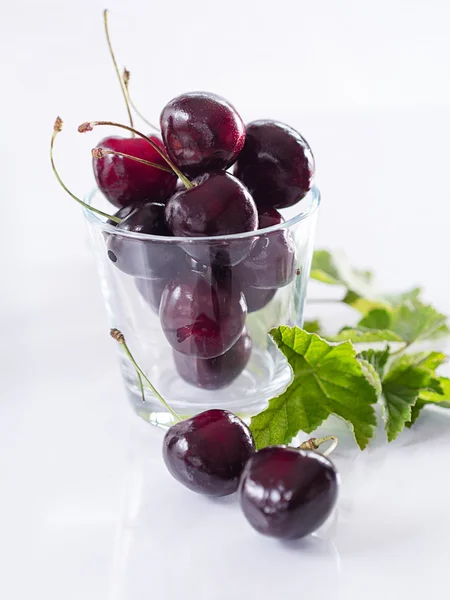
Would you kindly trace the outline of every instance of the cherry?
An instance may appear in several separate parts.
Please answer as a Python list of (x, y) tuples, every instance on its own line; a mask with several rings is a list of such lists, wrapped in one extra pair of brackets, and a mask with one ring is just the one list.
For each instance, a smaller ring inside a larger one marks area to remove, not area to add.
[(260, 533), (278, 538), (295, 539), (303, 537), (317, 530), (325, 521), (335, 506), (338, 492), (338, 475), (333, 465), (328, 459), (314, 451), (307, 451), (284, 447), (267, 447), (257, 452), (248, 462), (242, 475), (239, 490), (240, 504), (249, 523)]
[(166, 337), (173, 348), (179, 352), (199, 358), (214, 358), (221, 355), (232, 347), (236, 343), (242, 332), (245, 322), (247, 310), (244, 296), (239, 288), (218, 284), (209, 280), (206, 275), (194, 272), (182, 274), (170, 281), (163, 292), (160, 308), (160, 317), (161, 325)]
[(254, 230), (258, 228), (258, 214), (252, 198), (245, 186), (233, 176), (227, 173), (220, 173), (216, 174), (205, 174), (193, 180), (194, 188), (187, 190), (180, 190), (170, 198), (166, 206), (166, 218), (169, 228), (175, 236), (199, 237), (234, 234)]
[(272, 300), (276, 293), (276, 289), (262, 289), (254, 288), (250, 286), (243, 286), (243, 292), (246, 300), (248, 312), (249, 313), (255, 312), (263, 308)]
[[(258, 226), (258, 215), (254, 202), (245, 186), (229, 173), (219, 173), (211, 175), (206, 174), (193, 181), (194, 187), (189, 190), (182, 190), (173, 195), (166, 204), (166, 220), (169, 228), (175, 236), (202, 238), (212, 236), (227, 235), (256, 230)], [(235, 265), (247, 256), (254, 242), (252, 239), (228, 241), (208, 241), (190, 242), (184, 246), (187, 253), (195, 259), (208, 265), (213, 263), (228, 265)]]
[(239, 339), (230, 349), (220, 356), (210, 359), (201, 359), (194, 357), (185, 355), (178, 352), (174, 351), (174, 361), (179, 374), (187, 382), (200, 388), (211, 390), (220, 389), (232, 383), (242, 372), (245, 368), (250, 357), (252, 346), (252, 340), (245, 329)]
[[(121, 208), (117, 211), (114, 213), (114, 217), (118, 218), (120, 222), (133, 212), (137, 207), (133, 205), (129, 205)], [(108, 219), (107, 222), (109, 225), (116, 226), (118, 222), (111, 220), (113, 219)]]
[(158, 241), (150, 239), (144, 240), (120, 235), (120, 231), (142, 233), (154, 235), (170, 236), (164, 217), (164, 205), (159, 203), (149, 203), (138, 207), (133, 211), (116, 226), (116, 233), (109, 235), (107, 242), (107, 251), (109, 259), (114, 263), (116, 267), (127, 274), (146, 279), (158, 279), (165, 278), (177, 272), (177, 266), (183, 258), (183, 252), (178, 246), (165, 240)]
[(217, 497), (233, 494), (238, 488), (239, 478), (246, 463), (255, 451), (252, 435), (246, 424), (235, 415), (225, 410), (212, 409), (201, 413), (191, 418), (172, 425), (165, 435), (163, 446), (163, 457), (166, 465), (173, 477), (194, 492)]
[(303, 198), (311, 187), (314, 174), (314, 158), (308, 143), (297, 131), (285, 124), (269, 120), (260, 120), (248, 124), (245, 145), (234, 168), (234, 173), (248, 188), (258, 206), (263, 207), (285, 208), (294, 204)]
[[(133, 138), (107, 137), (98, 144), (97, 148), (111, 150), (120, 154), (106, 154), (101, 158), (93, 158), (93, 169), (98, 186), (107, 199), (114, 205), (118, 207), (146, 203), (152, 201), (163, 202), (174, 193), (177, 178), (175, 174), (168, 169), (165, 161), (157, 151), (143, 138)], [(162, 169), (146, 165), (120, 155), (122, 153), (159, 165)], [(164, 152), (164, 145), (157, 136), (153, 135), (149, 138)]]
[[(238, 276), (245, 287), (268, 289), (274, 289), (285, 286), (295, 277), (295, 246), (291, 235), (287, 228), (265, 234), (261, 234), (257, 237), (256, 242), (248, 257), (236, 267)], [(259, 221), (261, 229), (281, 224), (284, 220), (280, 213), (273, 208), (268, 211), (259, 213)]]
[(245, 126), (241, 118), (233, 106), (223, 98), (214, 94), (202, 92), (192, 92), (180, 95), (169, 102), (162, 111), (160, 120), (162, 136), (170, 158), (187, 175), (194, 177), (207, 172), (214, 172), (225, 170), (235, 162), (237, 156), (244, 146), (245, 136)]

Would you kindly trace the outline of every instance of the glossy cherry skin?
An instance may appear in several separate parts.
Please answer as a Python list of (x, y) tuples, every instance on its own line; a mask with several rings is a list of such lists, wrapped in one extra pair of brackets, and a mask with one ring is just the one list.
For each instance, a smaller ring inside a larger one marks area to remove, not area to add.
[[(175, 174), (142, 164), (121, 156), (106, 154), (102, 159), (93, 158), (93, 168), (98, 187), (109, 201), (115, 206), (120, 207), (151, 202), (165, 202), (174, 192), (177, 178)], [(167, 167), (167, 163), (149, 143), (144, 138), (131, 138), (109, 137), (102, 140), (97, 146), (124, 153)], [(150, 137), (161, 149), (166, 151), (162, 142), (157, 136), (151, 135)]]
[(317, 530), (325, 521), (331, 513), (336, 503), (339, 483), (337, 473), (332, 463), (318, 452), (298, 450), (279, 446), (264, 448), (256, 453), (248, 462), (242, 475), (239, 490), (239, 500), (244, 514), (251, 525), (260, 533), (277, 538), (292, 539), (301, 538)]
[(178, 352), (199, 358), (214, 358), (221, 355), (232, 347), (238, 340), (244, 327), (247, 310), (244, 296), (238, 288), (217, 285), (211, 282), (208, 277), (199, 273), (184, 273), (170, 281), (163, 292), (160, 308), (160, 320), (163, 331), (171, 346)]
[(243, 286), (243, 292), (246, 300), (248, 313), (255, 312), (265, 307), (274, 297), (276, 293), (276, 289), (262, 289), (254, 288), (250, 286)]
[(227, 241), (222, 240), (212, 241), (201, 241), (203, 237), (228, 235), (252, 231), (258, 229), (258, 213), (254, 202), (245, 186), (229, 173), (220, 173), (211, 175), (207, 174), (193, 180), (195, 187), (189, 190), (181, 190), (169, 199), (166, 206), (166, 220), (169, 228), (174, 236), (201, 238), (198, 243), (190, 242), (184, 246), (186, 252), (195, 259), (206, 264), (234, 265), (243, 260), (248, 254), (254, 242), (253, 238), (241, 240)]
[(225, 410), (212, 409), (201, 413), (191, 418), (172, 425), (166, 433), (163, 444), (163, 457), (166, 465), (173, 477), (191, 490), (204, 495), (218, 497), (234, 493), (238, 489), (239, 478), (246, 463), (255, 451), (252, 435), (246, 424), (235, 415)]
[(169, 228), (174, 236), (195, 237), (226, 235), (256, 230), (258, 226), (258, 214), (255, 203), (247, 189), (238, 179), (227, 173), (219, 173), (215, 174), (205, 174), (193, 180), (194, 188), (180, 190), (169, 199), (166, 206), (166, 220)]
[(178, 372), (185, 381), (195, 386), (203, 389), (212, 390), (220, 389), (229, 385), (240, 375), (245, 368), (251, 355), (252, 343), (251, 338), (245, 330), (237, 342), (227, 351), (223, 354), (217, 357), (210, 359), (201, 359), (194, 357), (185, 355), (178, 352), (174, 351), (174, 361)]
[(183, 251), (173, 243), (165, 241), (136, 239), (120, 235), (120, 231), (150, 234), (160, 236), (171, 236), (170, 232), (165, 224), (164, 211), (164, 205), (159, 203), (148, 203), (137, 208), (126, 217), (121, 223), (116, 226), (116, 233), (109, 235), (106, 243), (108, 256), (117, 268), (126, 273), (137, 277), (149, 279), (157, 279), (166, 278), (178, 271), (177, 265), (184, 257)]
[[(294, 242), (290, 233), (286, 228), (276, 231), (259, 235), (248, 257), (236, 267), (236, 272), (246, 289), (249, 287), (265, 289), (277, 289), (290, 283), (294, 277), (296, 257)], [(259, 212), (260, 230), (283, 222), (283, 218), (274, 208), (267, 212)]]
[(195, 177), (206, 172), (215, 172), (226, 169), (234, 163), (245, 142), (245, 125), (235, 108), (225, 99), (212, 93), (198, 92), (192, 92), (180, 95), (169, 102), (162, 111), (160, 120), (162, 137), (170, 157), (181, 170), (191, 177)]
[(249, 189), (258, 207), (273, 208), (283, 208), (291, 206), (303, 198), (311, 187), (315, 169), (314, 158), (308, 143), (297, 131), (285, 124), (269, 120), (260, 120), (250, 123), (247, 127), (247, 133), (245, 145), (234, 168), (234, 173)]

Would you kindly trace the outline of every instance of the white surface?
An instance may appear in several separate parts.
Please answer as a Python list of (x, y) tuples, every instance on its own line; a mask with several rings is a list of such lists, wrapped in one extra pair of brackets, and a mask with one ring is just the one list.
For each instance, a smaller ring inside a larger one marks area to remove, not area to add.
[[(0, 452), (0, 597), (9, 600), (36, 598), (74, 600), (204, 599), (310, 597), (373, 600), (444, 595), (448, 585), (450, 419), (428, 411), (416, 428), (388, 447), (380, 435), (371, 449), (361, 454), (345, 438), (334, 458), (344, 477), (337, 518), (316, 539), (289, 545), (258, 537), (246, 524), (233, 499), (216, 503), (193, 495), (171, 480), (160, 459), (161, 434), (135, 419), (124, 398), (80, 211), (57, 187), (48, 168), (47, 148), (53, 120), (59, 112), (68, 125), (59, 142), (58, 162), (69, 184), (82, 194), (89, 185), (89, 149), (98, 137), (78, 138), (74, 126), (91, 117), (126, 118), (102, 38), (101, 2), (20, 1), (1, 7), (0, 34), (3, 76), (10, 93), (2, 92), (2, 244)], [(197, 0), (156, 3), (110, 1), (112, 30), (120, 60), (132, 69), (134, 97), (144, 111), (153, 116), (172, 95), (190, 89), (209, 89), (226, 95), (248, 120), (266, 116), (287, 120), (303, 132), (315, 151), (323, 203), (317, 246), (343, 247), (356, 264), (375, 268), (387, 290), (423, 284), (428, 299), (449, 314), (449, 187), (450, 81), (448, 73), (450, 8), (446, 1), (341, 1), (246, 3), (233, 0), (224, 4)]]

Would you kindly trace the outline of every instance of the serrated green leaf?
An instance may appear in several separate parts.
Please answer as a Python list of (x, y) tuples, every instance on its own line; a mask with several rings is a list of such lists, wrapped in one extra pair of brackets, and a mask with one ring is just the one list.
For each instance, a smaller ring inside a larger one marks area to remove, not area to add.
[(384, 295), (384, 297), (389, 304), (393, 307), (399, 306), (404, 303), (411, 302), (419, 301), (419, 297), (422, 291), (420, 287), (417, 287), (412, 289), (405, 292), (394, 294)]
[(359, 359), (365, 360), (371, 364), (374, 367), (380, 378), (383, 378), (384, 374), (385, 367), (389, 358), (390, 354), (390, 350), (388, 346), (383, 350), (376, 350), (371, 348), (361, 352), (357, 355)]
[(421, 391), (418, 399), (411, 412), (411, 420), (406, 426), (411, 427), (416, 421), (420, 415), (422, 409), (427, 405), (431, 404), (438, 405), (443, 408), (450, 409), (450, 379), (445, 377), (440, 377), (439, 381), (442, 393), (427, 389)]
[(412, 416), (412, 408), (424, 389), (431, 389), (438, 392), (442, 391), (439, 380), (434, 373), (434, 366), (441, 363), (443, 354), (434, 352), (422, 352), (417, 354), (405, 355), (395, 360), (382, 382), (386, 424), (385, 428), (387, 433), (388, 441), (393, 441), (404, 428), (407, 423), (411, 422)]
[(371, 310), (360, 320), (358, 324), (358, 328), (363, 327), (373, 329), (383, 329), (390, 330), (392, 322), (392, 314), (390, 310), (386, 308), (376, 308)]
[(373, 274), (369, 271), (361, 270), (352, 268), (345, 256), (336, 252), (332, 257), (331, 253), (325, 250), (318, 250), (314, 252), (310, 277), (324, 283), (335, 285), (342, 285), (362, 297), (367, 297), (374, 293), (371, 285), (373, 278)]
[(358, 358), (359, 361), (363, 369), (363, 372), (369, 382), (374, 388), (376, 390), (377, 398), (379, 398), (381, 394), (382, 390), (382, 384), (381, 379), (377, 371), (373, 365), (368, 361), (362, 358)]
[(361, 449), (365, 448), (373, 435), (376, 418), (373, 406), (377, 399), (376, 390), (368, 380), (361, 364), (357, 359), (355, 350), (350, 342), (334, 345), (315, 335), (295, 327), (280, 326), (269, 333), (288, 360), (293, 372), (293, 381), (283, 394), (269, 401), (269, 406), (263, 411), (252, 418), (250, 426), (257, 448), (273, 444), (288, 444), (299, 431), (310, 433), (319, 427), (330, 414), (339, 415), (351, 425), (357, 442)]
[(397, 334), (392, 331), (385, 329), (376, 329), (360, 328), (356, 329), (348, 328), (344, 328), (335, 336), (327, 336), (328, 340), (336, 342), (343, 341), (350, 341), (354, 343), (371, 343), (387, 341), (396, 342), (401, 342), (402, 340)]
[(359, 312), (364, 315), (371, 311), (378, 308), (383, 309), (390, 308), (387, 304), (381, 300), (375, 300), (363, 297), (359, 294), (349, 289), (342, 301), (350, 306)]
[(390, 329), (396, 333), (406, 342), (410, 344), (419, 340), (429, 339), (431, 337), (446, 324), (446, 316), (440, 313), (430, 305), (425, 305), (417, 301), (412, 303), (403, 304), (393, 310)]
[(321, 326), (319, 321), (317, 320), (310, 320), (304, 322), (303, 327), (304, 330), (310, 333), (319, 333), (321, 330)]

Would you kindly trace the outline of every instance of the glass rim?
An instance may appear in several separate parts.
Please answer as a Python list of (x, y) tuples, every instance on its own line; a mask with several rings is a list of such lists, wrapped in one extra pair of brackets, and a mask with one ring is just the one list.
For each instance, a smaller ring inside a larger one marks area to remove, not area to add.
[[(106, 233), (134, 239), (163, 242), (164, 241), (178, 244), (183, 243), (215, 242), (222, 241), (243, 240), (254, 237), (262, 232), (267, 233), (290, 228), (298, 223), (306, 220), (316, 212), (321, 202), (321, 195), (317, 186), (313, 185), (304, 198), (298, 202), (299, 207), (304, 206), (306, 210), (301, 210), (294, 216), (279, 224), (267, 228), (233, 234), (210, 236), (187, 237), (175, 236), (166, 236), (121, 230), (119, 233), (115, 225), (108, 223), (93, 211), (83, 207), (83, 212), (86, 220)], [(85, 198), (86, 204), (91, 205), (93, 198), (100, 191), (96, 186)], [(309, 202), (305, 202), (308, 198)]]

